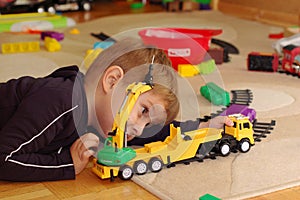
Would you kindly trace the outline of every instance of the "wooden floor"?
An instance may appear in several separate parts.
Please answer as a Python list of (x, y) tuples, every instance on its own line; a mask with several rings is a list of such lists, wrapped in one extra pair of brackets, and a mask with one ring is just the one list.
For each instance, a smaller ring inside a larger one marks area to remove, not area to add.
[[(154, 200), (159, 199), (131, 181), (122, 181), (117, 179), (113, 182), (106, 180), (101, 180), (92, 173), (89, 165), (89, 167), (78, 176), (76, 180), (50, 182), (24, 183), (0, 182), (0, 199), (20, 199), (24, 200), (29, 199), (47, 199), (51, 200), (60, 199), (69, 199), (76, 200), (87, 199), (91, 200), (98, 199), (104, 200), (109, 199), (126, 199), (135, 200), (139, 199), (144, 200)], [(65, 16), (71, 17), (78, 23), (80, 23), (95, 19), (104, 16), (127, 13), (146, 12), (155, 12), (164, 11), (163, 7), (159, 5), (146, 5), (143, 10), (131, 10), (128, 3), (125, 1), (107, 1), (99, 0), (94, 3), (93, 11), (87, 12), (74, 12), (64, 13)], [(296, 199), (300, 199), (300, 186), (253, 198), (250, 200), (273, 200)]]

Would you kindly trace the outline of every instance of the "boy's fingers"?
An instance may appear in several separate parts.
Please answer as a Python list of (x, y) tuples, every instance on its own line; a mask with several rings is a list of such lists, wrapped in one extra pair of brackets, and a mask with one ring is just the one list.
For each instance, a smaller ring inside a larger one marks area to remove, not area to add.
[(87, 150), (85, 151), (84, 151), (82, 156), (82, 160), (86, 160), (87, 159), (95, 153), (95, 152), (91, 150)]
[(234, 124), (232, 120), (227, 117), (225, 119), (225, 124), (228, 126), (233, 126)]

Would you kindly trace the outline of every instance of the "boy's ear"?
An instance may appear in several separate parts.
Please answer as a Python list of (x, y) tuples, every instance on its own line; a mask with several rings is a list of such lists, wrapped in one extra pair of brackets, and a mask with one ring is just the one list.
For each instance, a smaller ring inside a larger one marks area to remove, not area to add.
[(106, 69), (103, 75), (102, 84), (104, 92), (106, 93), (114, 87), (118, 82), (118, 81), (122, 79), (124, 75), (124, 73), (123, 69), (119, 66), (113, 65), (115, 66), (111, 66)]

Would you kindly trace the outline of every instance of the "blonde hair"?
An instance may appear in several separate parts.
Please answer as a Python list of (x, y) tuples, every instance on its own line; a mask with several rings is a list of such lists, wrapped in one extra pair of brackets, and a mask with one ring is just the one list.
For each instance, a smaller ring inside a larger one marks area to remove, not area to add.
[(154, 94), (159, 95), (165, 103), (165, 107), (167, 114), (167, 118), (164, 124), (167, 124), (173, 121), (179, 112), (179, 102), (176, 95), (178, 90), (176, 74), (171, 66), (171, 62), (163, 50), (150, 46), (146, 46), (139, 40), (130, 38), (128, 39), (121, 40), (99, 54), (99, 55), (91, 65), (87, 72), (85, 77), (86, 81), (99, 81), (102, 74), (109, 66), (120, 66), (123, 70), (125, 75), (123, 83), (128, 85), (134, 82), (143, 81), (145, 76), (148, 71), (148, 67), (152, 61), (154, 55), (153, 76), (154, 86), (152, 90)]

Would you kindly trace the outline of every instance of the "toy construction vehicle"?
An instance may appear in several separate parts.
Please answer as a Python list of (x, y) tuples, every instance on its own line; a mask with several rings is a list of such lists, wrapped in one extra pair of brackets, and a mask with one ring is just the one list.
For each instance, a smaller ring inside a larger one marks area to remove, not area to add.
[[(103, 180), (109, 178), (112, 180), (117, 176), (124, 180), (130, 180), (134, 174), (143, 175), (149, 171), (154, 172), (159, 172), (165, 166), (169, 166), (173, 163), (181, 161), (186, 161), (192, 159), (202, 159), (204, 155), (200, 155), (202, 146), (209, 143), (214, 145), (213, 149), (223, 156), (229, 155), (232, 148), (236, 148), (243, 152), (247, 152), (254, 143), (252, 125), (247, 117), (240, 115), (233, 115), (229, 116), (234, 122), (234, 127), (225, 127), (225, 129), (205, 128), (182, 133), (179, 126), (177, 129), (171, 123), (170, 128), (170, 134), (163, 142), (159, 141), (146, 144), (142, 148), (135, 149), (127, 147), (126, 134), (126, 123), (133, 107), (139, 96), (155, 87), (152, 83), (152, 74), (151, 76), (152, 64), (144, 82), (134, 83), (128, 86), (127, 90), (127, 94), (121, 107), (115, 118), (112, 130), (109, 137), (105, 140), (104, 148), (99, 151), (96, 158), (93, 161), (94, 165), (92, 171)], [(210, 153), (205, 151), (205, 154)]]

